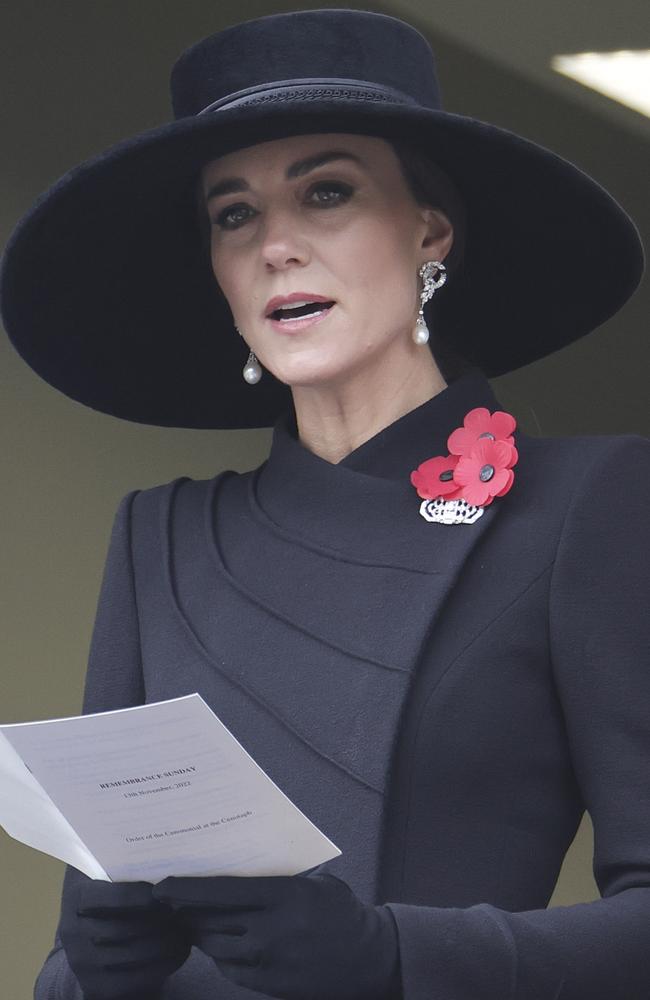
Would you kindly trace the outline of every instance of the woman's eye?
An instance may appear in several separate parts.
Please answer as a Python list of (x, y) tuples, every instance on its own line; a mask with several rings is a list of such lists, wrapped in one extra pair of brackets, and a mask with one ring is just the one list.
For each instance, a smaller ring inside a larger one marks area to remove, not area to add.
[(324, 205), (339, 204), (349, 199), (353, 190), (349, 185), (338, 182), (320, 182), (311, 189), (312, 194), (323, 191), (333, 193), (338, 196), (334, 199), (328, 198), (324, 200), (317, 198), (317, 202)]
[[(340, 182), (319, 182), (309, 190), (308, 201), (320, 207), (329, 208), (346, 202), (354, 191), (350, 185)], [(249, 211), (249, 206), (241, 203), (227, 207), (218, 214), (213, 224), (222, 229), (231, 230), (239, 228), (242, 223), (246, 221), (246, 217), (238, 213)], [(326, 197), (312, 198), (315, 194), (325, 193)]]
[(247, 208), (247, 206), (243, 204), (239, 204), (232, 206), (230, 206), (219, 213), (213, 223), (220, 228), (225, 229), (233, 229), (238, 227), (238, 220), (236, 218), (233, 225), (231, 218), (234, 214)]

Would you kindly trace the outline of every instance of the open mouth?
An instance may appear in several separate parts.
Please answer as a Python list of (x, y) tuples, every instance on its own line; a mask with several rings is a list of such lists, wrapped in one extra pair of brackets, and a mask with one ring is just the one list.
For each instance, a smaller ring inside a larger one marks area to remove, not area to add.
[(276, 320), (290, 320), (309, 317), (318, 315), (330, 309), (335, 303), (333, 300), (328, 302), (314, 302), (294, 307), (282, 307), (269, 314), (269, 318)]

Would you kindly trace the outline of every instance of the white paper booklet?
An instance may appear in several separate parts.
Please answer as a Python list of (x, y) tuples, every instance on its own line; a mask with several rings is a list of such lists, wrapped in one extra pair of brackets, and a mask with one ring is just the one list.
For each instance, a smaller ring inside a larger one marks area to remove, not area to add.
[(252, 758), (197, 692), (180, 698), (114, 711), (68, 718), (0, 726), (0, 823), (13, 838), (73, 865), (93, 879), (158, 882), (169, 875), (233, 875), (242, 876), (299, 874), (343, 853), (287, 797)]

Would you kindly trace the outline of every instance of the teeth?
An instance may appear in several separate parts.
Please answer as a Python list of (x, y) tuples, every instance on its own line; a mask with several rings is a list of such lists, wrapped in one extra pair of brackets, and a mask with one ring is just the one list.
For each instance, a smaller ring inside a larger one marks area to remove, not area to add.
[[(272, 317), (286, 322), (318, 315), (333, 305), (333, 301), (314, 302), (313, 300), (302, 300), (304, 301), (288, 303), (278, 308), (269, 314)], [(296, 314), (302, 309), (311, 305), (313, 309), (310, 313)]]
[(279, 311), (283, 311), (290, 310), (306, 306), (312, 304), (317, 307), (320, 303), (316, 303), (311, 300), (307, 300), (305, 301), (287, 303), (286, 305), (279, 307)]
[(325, 310), (321, 309), (301, 316), (293, 316), (281, 317), (280, 321), (288, 322), (289, 321), (296, 321), (314, 316), (319, 314)]

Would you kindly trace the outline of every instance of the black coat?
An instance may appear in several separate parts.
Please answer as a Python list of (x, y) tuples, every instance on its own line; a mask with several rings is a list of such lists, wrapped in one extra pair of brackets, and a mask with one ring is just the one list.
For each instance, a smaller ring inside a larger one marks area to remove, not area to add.
[[(290, 415), (277, 423), (269, 460), (252, 473), (225, 472), (208, 482), (184, 480), (126, 496), (115, 521), (88, 667), (84, 711), (99, 711), (198, 692), (275, 782), (344, 852), (323, 867), (344, 878), (365, 902), (388, 902), (398, 925), (404, 1000), (646, 1000), (650, 993), (650, 682), (649, 551), (650, 441), (634, 435), (547, 439), (514, 433), (519, 455), (511, 492), (493, 502), (473, 524), (441, 525), (423, 519), (409, 473), (426, 458), (446, 453), (446, 438), (473, 406), (502, 409), (483, 376), (473, 371), (381, 432), (334, 466), (301, 446)], [(591, 903), (545, 909), (585, 807), (595, 830), (594, 873), (603, 898)], [(202, 1000), (259, 996), (225, 981), (211, 961), (197, 950), (168, 983), (163, 997)], [(79, 997), (58, 940), (37, 983), (36, 998)]]

